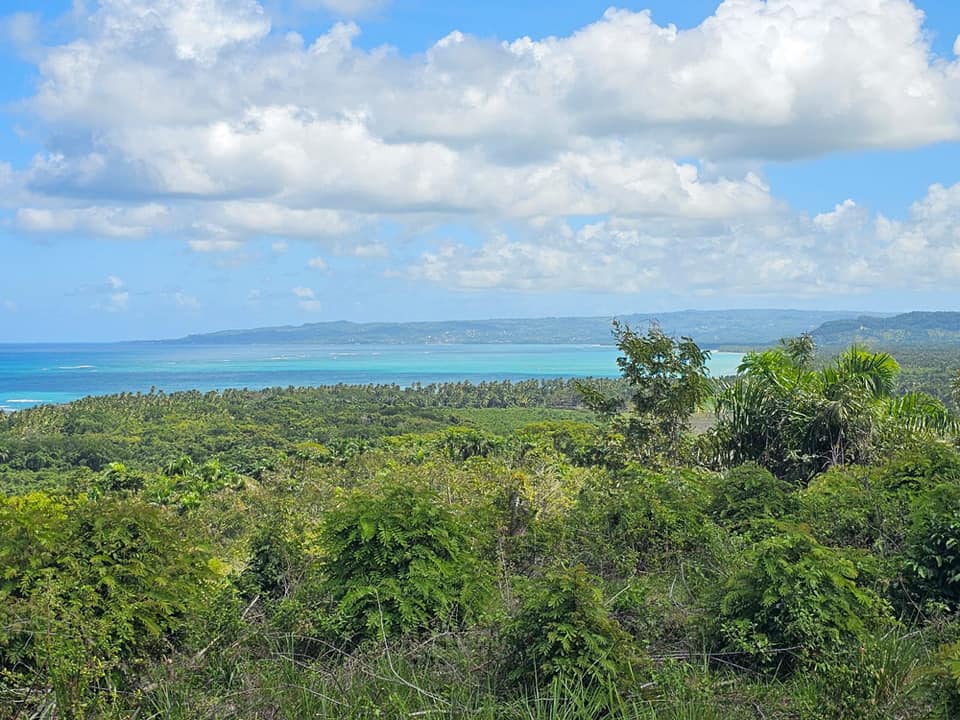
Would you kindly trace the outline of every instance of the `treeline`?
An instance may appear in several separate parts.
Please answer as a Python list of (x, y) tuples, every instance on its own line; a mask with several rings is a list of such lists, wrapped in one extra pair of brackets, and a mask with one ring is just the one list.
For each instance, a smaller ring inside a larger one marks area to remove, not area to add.
[[(899, 365), (890, 355), (852, 348), (824, 364), (806, 337), (746, 358), (738, 378), (715, 383), (705, 375), (706, 352), (689, 340), (617, 327), (623, 383), (555, 386), (578, 391), (587, 410), (473, 406), (453, 426), (443, 420), (458, 409), (402, 402), (403, 389), (355, 388), (119, 397), (17, 414), (4, 420), (3, 443), (97, 435), (137, 450), (128, 463), (58, 470), (59, 485), (0, 498), (0, 717), (125, 718), (618, 718), (809, 719), (954, 718), (960, 713), (960, 464), (957, 420), (936, 397), (898, 392)], [(270, 451), (255, 468), (230, 464), (225, 452), (201, 455), (224, 432), (241, 444), (244, 431)], [(329, 426), (351, 406), (369, 419), (345, 413), (369, 434), (337, 435)], [(710, 430), (690, 433), (691, 415), (707, 405), (716, 413)], [(411, 389), (411, 395), (428, 403), (427, 389)], [(9, 467), (21, 449), (0, 458)], [(152, 447), (156, 462), (137, 452)]]
[[(325, 386), (310, 388), (273, 388), (262, 390), (225, 390), (220, 392), (142, 393), (87, 398), (65, 405), (48, 405), (5, 415), (0, 411), (0, 490), (12, 491), (32, 487), (58, 487), (64, 472), (82, 476), (86, 471), (98, 472), (114, 461), (142, 469), (157, 468), (184, 456), (198, 462), (214, 457), (238, 473), (249, 474), (278, 454), (294, 454), (297, 443), (314, 442), (335, 447), (391, 435), (434, 430), (454, 424), (475, 422), (476, 416), (464, 411), (496, 408), (570, 410), (584, 408), (574, 381), (562, 379), (416, 385)], [(624, 394), (626, 385), (619, 379), (597, 381), (607, 392)], [(537, 415), (518, 415), (529, 420)]]

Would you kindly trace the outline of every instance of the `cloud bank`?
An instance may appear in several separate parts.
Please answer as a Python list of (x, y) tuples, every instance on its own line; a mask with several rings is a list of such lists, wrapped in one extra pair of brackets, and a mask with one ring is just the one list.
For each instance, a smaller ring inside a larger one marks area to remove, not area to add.
[[(668, 286), (696, 293), (781, 294), (850, 293), (899, 281), (905, 267), (925, 268), (923, 284), (941, 288), (960, 268), (960, 187), (933, 186), (903, 220), (871, 215), (851, 200), (813, 218), (789, 209), (762, 178), (763, 163), (811, 158), (835, 151), (908, 148), (960, 138), (960, 61), (932, 56), (921, 13), (909, 0), (726, 0), (699, 26), (685, 30), (655, 24), (649, 13), (614, 9), (569, 36), (492, 42), (454, 31), (417, 56), (405, 56), (388, 47), (361, 49), (354, 23), (338, 23), (316, 38), (275, 31), (265, 8), (253, 0), (101, 0), (68, 43), (44, 49), (36, 93), (22, 104), (44, 135), (47, 149), (22, 168), (0, 166), (0, 178), (17, 202), (16, 225), (21, 231), (134, 239), (162, 234), (199, 253), (230, 253), (252, 237), (315, 241), (327, 250), (371, 258), (391, 253), (390, 241), (375, 234), (385, 220), (405, 228), (404, 237), (444, 224), (480, 228), (480, 241), (442, 241), (393, 274), (457, 289), (506, 288), (531, 292), (576, 289), (631, 293)], [(348, 15), (370, 10), (371, 2), (327, 0), (319, 4)]]

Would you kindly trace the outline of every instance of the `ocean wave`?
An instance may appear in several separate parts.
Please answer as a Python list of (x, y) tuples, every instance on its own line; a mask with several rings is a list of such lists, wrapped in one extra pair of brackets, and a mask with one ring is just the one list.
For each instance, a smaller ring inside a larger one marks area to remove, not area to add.
[(97, 366), (91, 365), (81, 364), (83, 365), (61, 366), (57, 366), (57, 370), (72, 370), (89, 369), (93, 369)]
[(23, 399), (18, 398), (16, 399), (8, 399), (4, 401), (5, 403), (26, 404), (34, 403), (34, 404), (43, 402), (41, 400), (25, 398)]

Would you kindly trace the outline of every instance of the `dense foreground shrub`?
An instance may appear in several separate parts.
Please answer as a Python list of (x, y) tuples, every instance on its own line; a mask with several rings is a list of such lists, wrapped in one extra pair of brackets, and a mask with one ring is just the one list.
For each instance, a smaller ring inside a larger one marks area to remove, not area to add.
[(907, 563), (905, 578), (908, 591), (916, 602), (939, 605), (950, 612), (960, 609), (960, 484), (951, 482), (939, 485), (918, 497), (910, 514), (910, 525), (907, 537), (906, 549)]
[(0, 671), (11, 694), (7, 702), (16, 702), (19, 688), (31, 688), (33, 693), (51, 687), (60, 717), (81, 717), (116, 694), (136, 673), (142, 662), (172, 646), (208, 593), (214, 589), (219, 564), (182, 534), (173, 516), (140, 501), (114, 499), (61, 501), (39, 493), (0, 501)]
[(542, 579), (527, 586), (522, 595), (520, 608), (504, 630), (508, 652), (505, 664), (505, 677), (508, 685), (527, 689), (546, 686), (560, 677), (609, 690), (628, 688), (634, 681), (640, 658), (633, 640), (619, 625), (605, 602), (600, 579), (589, 574), (583, 565), (572, 568), (548, 571)]
[(728, 470), (718, 482), (714, 499), (710, 507), (711, 514), (718, 523), (734, 528), (738, 528), (749, 522), (760, 519), (779, 518), (791, 511), (794, 503), (791, 494), (791, 485), (755, 463), (747, 463)]
[(719, 611), (720, 632), (727, 650), (743, 652), (762, 667), (789, 669), (799, 664), (816, 665), (819, 659), (849, 643), (858, 642), (885, 617), (886, 604), (875, 592), (857, 585), (857, 572), (854, 564), (840, 552), (821, 545), (802, 527), (781, 525), (780, 533), (760, 541), (747, 551), (742, 568), (731, 576), (725, 585)]
[(377, 493), (359, 489), (345, 494), (323, 519), (321, 539), (326, 558), (323, 566), (325, 591), (334, 604), (324, 624), (348, 645), (367, 638), (395, 636), (402, 633), (420, 631), (443, 624), (460, 625), (482, 616), (488, 601), (491, 574), (474, 552), (474, 542), (467, 532), (469, 525), (456, 516), (432, 490), (394, 482), (383, 485)]

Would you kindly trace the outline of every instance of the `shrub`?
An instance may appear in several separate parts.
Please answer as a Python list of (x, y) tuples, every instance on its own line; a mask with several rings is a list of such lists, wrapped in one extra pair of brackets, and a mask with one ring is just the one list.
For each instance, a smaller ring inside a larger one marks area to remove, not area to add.
[(367, 638), (419, 631), (445, 623), (462, 624), (480, 616), (485, 608), (490, 574), (476, 556), (472, 539), (466, 533), (466, 526), (440, 500), (432, 490), (391, 482), (375, 494), (361, 489), (343, 495), (337, 505), (326, 514), (321, 532), (326, 559), (323, 565), (325, 576), (324, 587), (336, 607), (325, 622), (348, 644)]
[(598, 446), (600, 435), (598, 428), (590, 423), (571, 421), (544, 421), (525, 425), (516, 431), (516, 435), (521, 441), (532, 444), (544, 442), (576, 464), (587, 465), (598, 461), (600, 452)]
[(633, 465), (626, 470), (611, 475), (593, 478), (581, 493), (574, 520), (584, 537), (587, 553), (592, 558), (611, 558), (620, 572), (629, 573), (663, 566), (677, 559), (710, 547), (711, 528), (715, 528), (706, 511), (710, 500), (709, 493), (699, 475), (692, 471), (675, 470), (668, 473), (655, 473)]
[(720, 631), (728, 649), (751, 655), (760, 666), (790, 668), (799, 662), (816, 664), (817, 659), (849, 642), (857, 641), (884, 617), (886, 605), (873, 591), (856, 585), (857, 572), (853, 563), (839, 552), (821, 545), (802, 527), (781, 525), (781, 534), (762, 540), (748, 550), (743, 568), (727, 581), (721, 601), (719, 615)]
[(0, 668), (17, 668), (20, 682), (52, 686), (61, 717), (75, 717), (122, 686), (133, 676), (140, 662), (172, 643), (201, 605), (207, 590), (213, 588), (220, 565), (182, 535), (173, 518), (158, 508), (137, 501), (118, 499), (62, 501), (38, 494), (0, 501), (0, 636)]
[(929, 665), (923, 669), (922, 680), (933, 696), (935, 701), (943, 712), (943, 717), (960, 717), (960, 642), (955, 642), (942, 647)]
[(777, 478), (767, 470), (754, 463), (747, 463), (727, 471), (718, 484), (714, 499), (710, 507), (710, 513), (718, 523), (736, 528), (741, 527), (752, 520), (763, 518), (779, 518), (791, 511), (794, 503), (791, 494), (792, 486), (787, 482)]
[(960, 610), (960, 484), (944, 483), (933, 488), (916, 499), (910, 514), (906, 546), (907, 565), (905, 575), (907, 589), (915, 600), (942, 604), (950, 611)]
[(571, 679), (586, 685), (612, 689), (629, 684), (639, 663), (639, 656), (629, 635), (620, 627), (605, 603), (600, 579), (590, 575), (582, 564), (572, 568), (549, 571), (541, 580), (530, 585), (522, 591), (520, 608), (504, 630), (507, 650), (505, 678), (510, 686), (523, 688), (544, 687), (559, 678)]
[(843, 468), (835, 467), (813, 479), (807, 487), (798, 493), (799, 506), (798, 517), (811, 527), (812, 532), (822, 543), (834, 546), (850, 546), (862, 548), (873, 548), (880, 542), (883, 524), (886, 517), (885, 500), (881, 491), (873, 486), (866, 469), (858, 467)]

